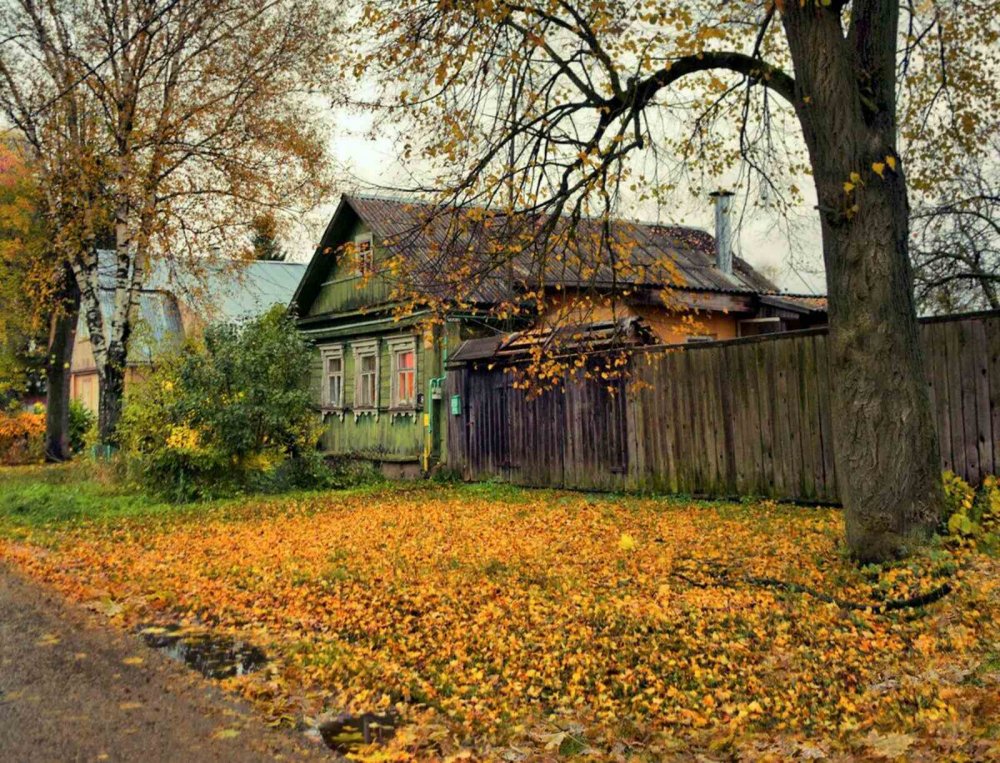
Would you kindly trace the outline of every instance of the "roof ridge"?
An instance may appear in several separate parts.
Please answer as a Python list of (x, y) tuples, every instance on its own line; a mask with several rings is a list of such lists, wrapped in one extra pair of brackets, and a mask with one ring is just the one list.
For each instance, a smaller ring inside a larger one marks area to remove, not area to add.
[[(704, 234), (714, 239), (712, 232), (703, 227), (678, 223), (646, 220), (624, 216), (617, 216), (610, 218), (613, 222), (627, 223), (649, 228), (657, 227)], [(371, 193), (343, 193), (342, 198), (386, 202), (427, 207), (435, 207), (434, 202), (419, 198), (410, 198), (398, 195)], [(477, 204), (471, 204), (463, 208), (491, 209), (485, 205)], [(582, 219), (593, 220), (601, 220), (601, 216), (583, 216)], [(565, 213), (563, 217), (569, 217)]]

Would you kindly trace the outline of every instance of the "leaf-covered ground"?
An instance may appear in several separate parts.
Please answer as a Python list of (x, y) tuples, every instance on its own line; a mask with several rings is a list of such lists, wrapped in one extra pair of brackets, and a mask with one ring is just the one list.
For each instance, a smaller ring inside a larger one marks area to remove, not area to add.
[[(933, 547), (904, 564), (860, 570), (841, 555), (842, 518), (836, 510), (777, 506), (769, 502), (714, 504), (471, 487), (455, 488), (425, 485), (216, 506), (205, 510), (31, 529), (0, 545), (2, 555), (78, 600), (101, 603), (123, 626), (188, 619), (242, 634), (266, 650), (274, 661), (267, 670), (230, 682), (274, 722), (300, 723), (323, 712), (383, 710), (392, 704), (407, 722), (390, 747), (373, 753), (393, 759), (437, 759), (453, 755), (510, 760), (559, 758), (587, 752), (599, 759), (663, 760), (697, 753), (709, 760), (830, 759), (983, 760), (1000, 757), (1000, 561), (970, 548)], [(812, 596), (748, 584), (745, 576), (779, 578), (862, 604), (909, 597), (950, 581), (954, 591), (929, 607), (881, 614), (825, 603)]]

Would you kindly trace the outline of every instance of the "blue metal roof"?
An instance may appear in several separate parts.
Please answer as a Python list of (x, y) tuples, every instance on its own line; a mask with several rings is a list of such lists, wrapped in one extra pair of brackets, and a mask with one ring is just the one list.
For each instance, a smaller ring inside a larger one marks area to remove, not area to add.
[[(306, 268), (305, 264), (267, 261), (231, 261), (205, 257), (173, 262), (156, 262), (149, 273), (139, 297), (139, 324), (130, 353), (133, 361), (151, 360), (156, 347), (171, 336), (179, 336), (183, 331), (180, 304), (190, 309), (205, 323), (243, 321), (261, 314), (277, 304), (288, 305)], [(114, 251), (100, 249), (98, 256), (101, 309), (106, 325), (111, 321), (114, 296)], [(85, 320), (81, 314), (77, 336), (85, 339), (88, 335)]]

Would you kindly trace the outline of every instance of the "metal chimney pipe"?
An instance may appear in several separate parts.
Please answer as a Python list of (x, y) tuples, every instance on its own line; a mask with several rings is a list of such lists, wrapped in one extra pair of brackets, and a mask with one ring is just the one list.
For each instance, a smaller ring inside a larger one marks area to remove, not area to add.
[(720, 190), (709, 194), (713, 199), (715, 207), (715, 228), (716, 264), (719, 270), (727, 275), (731, 275), (733, 271), (733, 257), (732, 234), (730, 216), (731, 201), (733, 193), (729, 191)]

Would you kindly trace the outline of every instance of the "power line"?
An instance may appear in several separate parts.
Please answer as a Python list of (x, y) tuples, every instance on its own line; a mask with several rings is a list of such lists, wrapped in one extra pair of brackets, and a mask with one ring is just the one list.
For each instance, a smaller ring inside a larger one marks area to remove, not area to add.
[(116, 55), (124, 50), (129, 46), (142, 34), (146, 32), (176, 6), (181, 0), (168, 0), (167, 4), (159, 11), (154, 14), (138, 28), (129, 38), (113, 49), (101, 60), (96, 64), (92, 66), (84, 62), (87, 71), (71, 83), (54, 97), (30, 113), (31, 118), (35, 117), (50, 108), (90, 77), (97, 74), (97, 69), (111, 61)]

